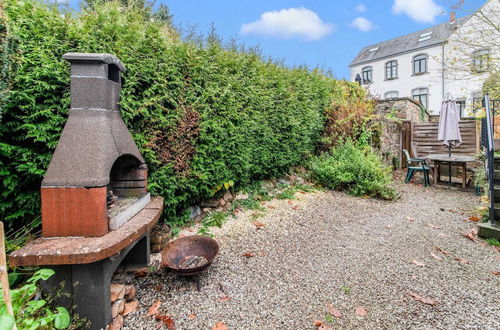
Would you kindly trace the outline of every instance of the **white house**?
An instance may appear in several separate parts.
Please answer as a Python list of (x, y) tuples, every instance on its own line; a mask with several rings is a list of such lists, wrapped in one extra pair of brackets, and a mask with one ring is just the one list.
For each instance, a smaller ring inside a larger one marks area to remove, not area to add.
[(482, 86), (492, 70), (499, 68), (500, 36), (498, 28), (500, 20), (500, 0), (489, 0), (474, 14), (458, 19), (451, 13), (449, 22), (363, 48), (350, 65), (351, 80), (361, 82), (375, 98), (388, 98), (409, 97), (419, 101), (431, 115), (438, 115), (444, 95), (449, 92), (458, 100), (463, 116), (471, 116), (474, 101), (480, 98)]

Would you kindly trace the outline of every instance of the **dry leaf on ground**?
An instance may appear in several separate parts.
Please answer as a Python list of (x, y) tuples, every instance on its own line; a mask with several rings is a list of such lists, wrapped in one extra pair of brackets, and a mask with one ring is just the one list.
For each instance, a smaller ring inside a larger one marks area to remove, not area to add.
[(136, 300), (133, 301), (125, 303), (125, 305), (124, 309), (123, 316), (125, 316), (135, 311), (137, 311), (136, 310), (138, 306), (138, 301)]
[(232, 298), (227, 295), (226, 295), (224, 296), (220, 299), (220, 302), (226, 302), (230, 300)]
[(407, 220), (410, 221), (415, 221), (415, 219), (413, 217), (409, 216), (407, 216)]
[(355, 312), (357, 316), (359, 316), (363, 317), (367, 316), (367, 310), (362, 306), (358, 306), (357, 308), (356, 306)]
[(425, 265), (425, 263), (420, 262), (416, 260), (413, 260), (412, 263), (420, 267), (424, 267)]
[(314, 326), (319, 327), (324, 326), (325, 324), (323, 321), (317, 320), (314, 322)]
[(142, 268), (135, 271), (134, 274), (135, 277), (145, 277), (149, 272), (149, 268), (145, 267), (146, 268)]
[(500, 271), (492, 271), (491, 273), (494, 275), (500, 275)]
[(241, 255), (244, 257), (249, 258), (257, 256), (255, 254), (255, 253), (250, 252), (246, 252)]
[(435, 250), (445, 255), (449, 255), (449, 252), (439, 247), (435, 246), (434, 245)]
[(156, 314), (155, 319), (162, 322), (166, 325), (168, 330), (175, 330), (175, 323), (172, 317), (171, 316), (163, 315), (157, 315)]
[(467, 219), (470, 221), (477, 222), (481, 220), (481, 218), (477, 216), (471, 216)]
[(272, 209), (276, 209), (276, 207), (271, 205), (268, 205), (267, 208)]
[(227, 324), (226, 326), (224, 322), (219, 322), (213, 326), (212, 329), (213, 330), (228, 330)]
[(255, 221), (251, 223), (257, 227), (257, 229), (263, 228), (262, 227), (266, 226), (265, 224), (259, 221)]
[(463, 258), (462, 258), (457, 257), (453, 259), (463, 264), (467, 264), (471, 263), (467, 260)]
[(430, 255), (435, 259), (439, 261), (443, 261), (443, 258), (431, 252), (430, 251)]
[(293, 206), (292, 209), (295, 210), (299, 209), (299, 206)]
[(328, 304), (328, 310), (331, 315), (337, 318), (341, 318), (342, 316), (342, 315), (339, 310), (336, 309), (332, 304)]
[(472, 241), (475, 241), (476, 239), (476, 230), (473, 229), (471, 230), (465, 234), (462, 234), (463, 237), (467, 238)]
[(188, 315), (188, 318), (190, 319), (194, 319), (198, 316), (196, 314), (192, 313)]
[(148, 314), (150, 316), (158, 314), (160, 306), (161, 306), (161, 302), (162, 301), (158, 300), (156, 302), (152, 304), (150, 308), (149, 307), (147, 315)]
[(437, 305), (438, 303), (438, 302), (428, 297), (424, 297), (420, 295), (410, 292), (411, 293), (407, 293), (415, 300), (421, 302), (425, 304), (432, 305)]
[(424, 226), (435, 229), (441, 229), (441, 227), (435, 225), (430, 223), (428, 223)]

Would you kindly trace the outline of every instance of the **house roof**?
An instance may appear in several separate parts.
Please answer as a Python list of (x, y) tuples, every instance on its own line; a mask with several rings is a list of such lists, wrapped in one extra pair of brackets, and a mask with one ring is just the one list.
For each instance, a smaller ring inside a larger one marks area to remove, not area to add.
[(371, 62), (377, 60), (420, 49), (426, 48), (433, 45), (440, 44), (447, 40), (457, 28), (473, 15), (468, 15), (457, 20), (456, 24), (444, 23), (402, 36), (365, 47), (361, 50), (351, 63), (350, 67), (361, 64)]

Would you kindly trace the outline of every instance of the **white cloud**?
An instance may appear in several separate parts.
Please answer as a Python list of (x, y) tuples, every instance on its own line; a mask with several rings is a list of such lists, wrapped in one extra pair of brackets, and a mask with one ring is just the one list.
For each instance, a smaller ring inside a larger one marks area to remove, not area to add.
[(302, 7), (300, 8), (294, 8), (284, 9), (277, 11), (269, 11), (262, 14), (259, 20), (253, 22), (242, 24), (240, 32), (243, 34), (253, 34), (280, 38), (285, 39), (298, 38), (304, 40), (317, 40), (333, 32), (334, 28), (333, 24), (323, 22), (319, 16), (313, 11)]
[(356, 11), (359, 12), (365, 12), (367, 10), (366, 6), (365, 6), (362, 4), (358, 4), (355, 8)]
[(394, 4), (392, 9), (395, 14), (405, 14), (414, 20), (418, 22), (425, 23), (433, 23), (436, 17), (444, 12), (444, 8), (433, 1), (435, 0), (395, 0)]
[(370, 31), (375, 27), (371, 21), (363, 17), (356, 17), (351, 24), (352, 27), (356, 28), (361, 31), (366, 32)]

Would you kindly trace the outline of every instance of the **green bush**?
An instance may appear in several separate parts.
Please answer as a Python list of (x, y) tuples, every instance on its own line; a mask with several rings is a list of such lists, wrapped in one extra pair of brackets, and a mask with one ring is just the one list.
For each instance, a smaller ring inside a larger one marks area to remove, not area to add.
[(41, 269), (34, 274), (22, 287), (10, 291), (14, 317), (7, 312), (7, 307), (3, 300), (3, 295), (0, 291), (0, 330), (12, 329), (15, 322), (18, 329), (66, 329), (70, 324), (70, 316), (67, 310), (63, 307), (57, 307), (53, 309), (48, 306), (50, 305), (46, 300), (39, 298), (34, 298), (39, 291), (37, 284), (40, 280), (46, 280), (54, 275), (54, 271), (49, 269)]
[[(179, 41), (167, 20), (156, 20), (148, 8), (125, 7), (118, 2), (96, 3), (77, 13), (64, 13), (35, 0), (5, 0), (10, 33), (16, 38), (18, 64), (9, 75), (12, 79), (0, 131), (0, 213), (10, 228), (28, 223), (39, 214), (39, 187), (67, 117), (69, 105), (69, 65), (60, 57), (66, 52), (105, 52), (114, 54), (127, 66), (122, 91), (121, 109), (122, 115), (149, 167), (149, 188), (152, 193), (164, 197), (166, 220), (171, 219), (187, 206), (212, 196), (232, 182), (237, 186), (247, 185), (255, 180), (281, 175), (291, 167), (301, 163), (314, 152), (323, 131), (326, 110), (336, 101), (365, 96), (361, 88), (353, 83), (337, 81), (316, 70), (301, 68), (290, 69), (262, 58), (258, 53), (235, 46), (224, 47), (214, 37), (202, 42)], [(348, 95), (345, 91), (345, 85), (350, 91)]]
[(357, 145), (348, 139), (345, 143), (340, 143), (330, 151), (312, 159), (309, 165), (312, 177), (316, 182), (328, 188), (335, 190), (343, 190), (352, 195), (357, 196), (366, 196), (387, 199), (394, 199), (396, 196), (396, 191), (390, 185), (392, 181), (390, 174), (390, 170), (383, 164), (379, 156), (373, 152), (370, 147)]
[(498, 69), (491, 72), (489, 78), (484, 82), (483, 87), (483, 93), (489, 93), (490, 99), (496, 99), (496, 100), (500, 99), (500, 69), (499, 71)]

